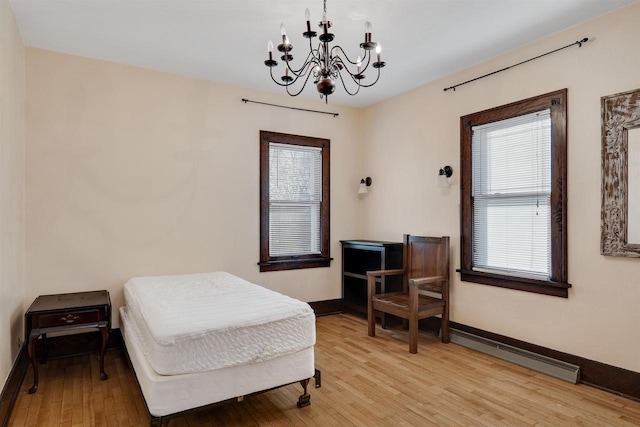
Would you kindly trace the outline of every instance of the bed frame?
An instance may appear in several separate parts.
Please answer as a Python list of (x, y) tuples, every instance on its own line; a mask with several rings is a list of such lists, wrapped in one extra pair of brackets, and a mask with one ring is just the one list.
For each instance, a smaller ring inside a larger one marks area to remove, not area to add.
[[(211, 396), (212, 402), (203, 404), (208, 399), (202, 399), (198, 402), (194, 402), (195, 406), (191, 408), (189, 405), (174, 405), (176, 412), (166, 411), (170, 413), (158, 416), (152, 414), (139, 375), (141, 375), (146, 379), (148, 374), (146, 373), (147, 369), (153, 372), (153, 370), (150, 366), (142, 365), (138, 367), (143, 371), (138, 374), (130, 352), (133, 351), (137, 364), (146, 363), (140, 352), (139, 344), (135, 338), (135, 333), (129, 338), (128, 323), (128, 318), (125, 314), (124, 307), (120, 309), (121, 321), (120, 330), (121, 330), (123, 349), (128, 363), (134, 373), (139, 390), (144, 400), (151, 427), (166, 427), (172, 418), (193, 412), (235, 402), (240, 402), (246, 397), (252, 396), (293, 384), (299, 382), (303, 389), (303, 394), (300, 395), (296, 406), (300, 408), (310, 405), (310, 400), (311, 396), (308, 392), (308, 387), (312, 377), (315, 381), (315, 388), (321, 387), (321, 372), (317, 369), (313, 368), (314, 376), (297, 381), (291, 381), (293, 378), (288, 378), (285, 383), (264, 389), (250, 390), (242, 395), (234, 397), (219, 397)], [(127, 347), (128, 340), (131, 340), (132, 350)], [(246, 386), (243, 391), (247, 389)]]
[[(150, 427), (166, 427), (172, 418), (198, 411), (212, 408), (236, 402), (242, 402), (244, 398), (253, 396), (268, 392), (288, 385), (295, 384), (295, 382), (284, 384), (267, 389), (254, 392), (250, 394), (229, 399), (166, 415), (162, 416), (155, 416), (151, 414), (139, 381), (135, 374), (135, 370), (123, 338), (122, 346), (129, 366), (134, 373), (140, 394), (145, 402), (145, 406), (150, 422)], [(311, 397), (308, 392), (308, 388), (311, 378), (314, 379), (315, 388), (321, 388), (321, 371), (315, 368), (314, 376), (309, 378), (298, 381), (303, 389), (303, 394), (300, 395), (297, 404), (298, 408), (309, 406)]]

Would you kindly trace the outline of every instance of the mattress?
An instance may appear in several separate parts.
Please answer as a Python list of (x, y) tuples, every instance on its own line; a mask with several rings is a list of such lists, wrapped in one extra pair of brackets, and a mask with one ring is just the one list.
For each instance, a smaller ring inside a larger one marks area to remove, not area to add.
[[(141, 349), (140, 338), (135, 329), (135, 323), (128, 314), (128, 307), (120, 307), (120, 328), (128, 354), (150, 413), (154, 416), (159, 417), (261, 391), (309, 378), (314, 375), (314, 351), (312, 347), (262, 362), (219, 369), (205, 372), (166, 376), (157, 374), (148, 363)], [(299, 387), (301, 393), (303, 388)]]
[(157, 374), (172, 375), (200, 372), (266, 361), (284, 355), (291, 354), (315, 345), (315, 316), (308, 304), (267, 289), (225, 272), (214, 272), (188, 275), (145, 277), (133, 278), (125, 284), (124, 291), (127, 313), (136, 329), (141, 349), (148, 363)]

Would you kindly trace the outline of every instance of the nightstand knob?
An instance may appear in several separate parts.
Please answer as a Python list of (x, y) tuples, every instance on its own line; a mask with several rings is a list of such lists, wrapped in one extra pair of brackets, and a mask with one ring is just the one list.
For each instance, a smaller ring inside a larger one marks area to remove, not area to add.
[(74, 323), (79, 317), (79, 316), (71, 314), (69, 314), (63, 317), (60, 319), (68, 324)]

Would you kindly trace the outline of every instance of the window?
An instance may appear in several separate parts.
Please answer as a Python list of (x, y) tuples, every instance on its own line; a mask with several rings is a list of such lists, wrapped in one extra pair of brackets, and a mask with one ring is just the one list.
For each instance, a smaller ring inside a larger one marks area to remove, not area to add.
[(462, 214), (461, 223), (461, 279), (467, 281), (563, 297), (568, 297), (567, 268), (566, 182), (566, 89), (511, 104), (461, 117)]
[(329, 178), (330, 140), (262, 131), (260, 135), (260, 186), (261, 201), (260, 214), (260, 271), (269, 271), (330, 266), (329, 244)]

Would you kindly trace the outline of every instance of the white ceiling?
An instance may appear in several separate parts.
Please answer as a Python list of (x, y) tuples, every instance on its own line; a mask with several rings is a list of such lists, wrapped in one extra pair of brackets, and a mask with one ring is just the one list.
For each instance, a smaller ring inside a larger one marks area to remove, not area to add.
[[(306, 28), (303, 10), (310, 8), (312, 24), (321, 20), (322, 0), (10, 0), (24, 43), (28, 46), (121, 63), (277, 93), (285, 91), (273, 83), (263, 62), (267, 58), (266, 45), (270, 38), (276, 45), (280, 40), (279, 24), (284, 23), (294, 50), (294, 66), (305, 57), (309, 42), (300, 35)], [(366, 19), (373, 23), (373, 39), (383, 46), (382, 58), (387, 64), (378, 83), (353, 97), (346, 95), (340, 86), (329, 99), (329, 103), (359, 107), (369, 105), (517, 48), (549, 35), (637, 1), (628, 0), (327, 0), (328, 17), (333, 22), (334, 44), (340, 44), (349, 55), (358, 56)], [(312, 83), (302, 92), (305, 98), (320, 100)], [(580, 37), (595, 37), (597, 34), (585, 34)]]

